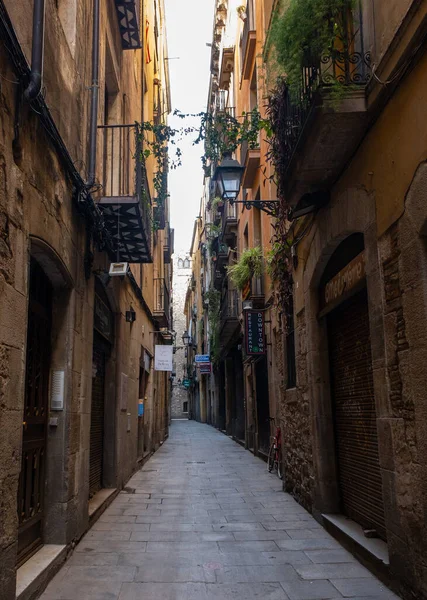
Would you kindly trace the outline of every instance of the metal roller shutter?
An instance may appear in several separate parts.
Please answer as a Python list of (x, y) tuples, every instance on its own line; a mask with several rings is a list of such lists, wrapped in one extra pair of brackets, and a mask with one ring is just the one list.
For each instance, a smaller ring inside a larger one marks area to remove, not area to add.
[(331, 379), (331, 387), (334, 409), (339, 483), (343, 512), (366, 529), (375, 529), (381, 538), (386, 539), (381, 475), (379, 463), (378, 442), (372, 368), (372, 364), (367, 295), (365, 290), (340, 306), (328, 316), (328, 326)]
[(98, 345), (95, 337), (93, 351), (93, 369), (96, 370), (96, 375), (92, 381), (91, 427), (90, 432), (90, 463), (89, 486), (90, 497), (102, 488), (102, 484), (103, 451), (104, 433), (104, 399), (105, 377), (105, 352), (102, 345)]

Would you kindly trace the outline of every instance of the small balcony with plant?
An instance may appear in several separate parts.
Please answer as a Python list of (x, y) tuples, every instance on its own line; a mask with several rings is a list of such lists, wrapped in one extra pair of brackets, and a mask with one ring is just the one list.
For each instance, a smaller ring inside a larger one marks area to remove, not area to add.
[(236, 262), (227, 268), (228, 277), (234, 287), (242, 293), (245, 299), (251, 298), (254, 303), (258, 307), (262, 307), (264, 302), (264, 287), (263, 283), (264, 265), (264, 260), (262, 250), (260, 246), (244, 250)]
[(270, 156), (275, 166), (279, 181), (279, 189), (292, 205), (305, 194), (328, 188), (336, 179), (357, 148), (368, 126), (366, 87), (371, 78), (370, 57), (364, 46), (362, 15), (357, 0), (314, 0), (308, 3), (303, 0), (293, 0), (282, 13), (277, 12), (270, 28), (266, 50), (266, 56), (276, 71), (283, 74), (269, 100), (268, 114), (274, 138)]
[(102, 172), (100, 176), (100, 194), (99, 207), (102, 211), (106, 226), (111, 233), (114, 260), (132, 263), (152, 263), (152, 204), (145, 166), (145, 161), (142, 149), (141, 133), (138, 125), (111, 125), (98, 127), (102, 145)]

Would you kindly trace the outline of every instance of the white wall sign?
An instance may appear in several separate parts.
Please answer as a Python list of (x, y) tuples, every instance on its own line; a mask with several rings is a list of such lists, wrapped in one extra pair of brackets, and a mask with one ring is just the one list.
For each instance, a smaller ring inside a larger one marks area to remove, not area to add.
[(53, 370), (51, 373), (51, 411), (62, 411), (64, 408), (64, 400), (65, 378), (65, 370)]
[(172, 372), (173, 368), (173, 345), (155, 345), (155, 371), (165, 371)]

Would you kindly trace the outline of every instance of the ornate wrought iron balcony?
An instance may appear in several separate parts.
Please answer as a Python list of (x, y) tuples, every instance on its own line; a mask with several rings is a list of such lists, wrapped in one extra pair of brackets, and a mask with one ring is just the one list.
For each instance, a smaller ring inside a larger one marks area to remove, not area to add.
[(306, 56), (305, 66), (301, 69), (301, 79), (299, 91), (290, 90), (285, 84), (275, 106), (270, 105), (270, 116), (274, 122), (281, 154), (281, 181), (286, 183), (283, 187), (288, 190), (290, 201), (292, 205), (305, 193), (328, 187), (335, 180), (358, 146), (368, 125), (365, 87), (370, 79), (370, 54), (364, 52), (361, 23), (354, 23), (354, 27), (348, 24), (347, 33), (344, 38), (337, 38), (334, 50), (317, 58)]
[(152, 207), (144, 161), (142, 153), (142, 147), (137, 125), (99, 126), (103, 152), (103, 165), (101, 181), (102, 188), (99, 206), (103, 213), (106, 225), (112, 235), (114, 248), (114, 260), (132, 263), (152, 263)]

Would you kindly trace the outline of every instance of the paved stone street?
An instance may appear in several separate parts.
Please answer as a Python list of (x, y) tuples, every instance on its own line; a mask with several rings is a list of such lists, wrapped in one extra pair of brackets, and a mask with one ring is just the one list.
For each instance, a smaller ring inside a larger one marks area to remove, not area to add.
[(170, 438), (129, 483), (136, 493), (122, 492), (77, 547), (75, 552), (43, 594), (42, 600), (308, 600), (351, 598), (355, 600), (391, 600), (397, 598), (351, 556), (301, 507), (289, 496), (283, 493), (277, 476), (268, 474), (266, 464), (213, 428), (190, 421), (175, 421), (172, 425)]

